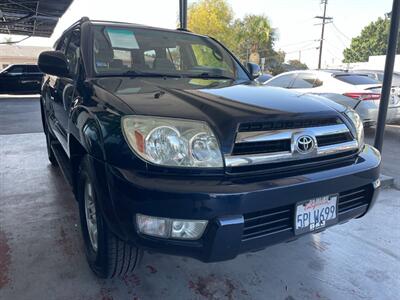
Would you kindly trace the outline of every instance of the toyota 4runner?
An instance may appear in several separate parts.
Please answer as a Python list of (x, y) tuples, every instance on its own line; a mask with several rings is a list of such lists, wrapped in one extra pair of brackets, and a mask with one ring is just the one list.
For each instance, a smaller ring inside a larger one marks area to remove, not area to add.
[(82, 232), (89, 264), (98, 276), (107, 278), (128, 274), (135, 269), (143, 249), (196, 258), (206, 263), (234, 259), (238, 254), (262, 249), (270, 245), (288, 241), (364, 215), (373, 206), (380, 184), (379, 178), (380, 154), (376, 149), (364, 143), (363, 126), (359, 116), (352, 110), (321, 98), (272, 87), (261, 87), (254, 80), (259, 74), (258, 65), (248, 64), (246, 69), (233, 54), (220, 43), (212, 38), (180, 30), (168, 30), (132, 24), (96, 21), (83, 18), (65, 31), (56, 43), (54, 51), (43, 52), (39, 58), (39, 67), (46, 74), (41, 93), (41, 110), (49, 160), (55, 166), (59, 166), (71, 186), (79, 205)]

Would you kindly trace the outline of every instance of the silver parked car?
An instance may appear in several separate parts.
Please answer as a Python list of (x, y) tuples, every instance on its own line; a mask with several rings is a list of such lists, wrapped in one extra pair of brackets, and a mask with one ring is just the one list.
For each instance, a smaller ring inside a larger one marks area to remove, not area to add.
[[(392, 86), (389, 104), (387, 119), (388, 122), (400, 122), (400, 72), (394, 72), (392, 79)], [(380, 70), (357, 70), (353, 72), (355, 72), (364, 74), (382, 83), (383, 81), (384, 71)]]
[(381, 94), (381, 88), (382, 84), (377, 80), (370, 77), (365, 74), (345, 72), (340, 70), (302, 70), (300, 71), (294, 71), (283, 73), (268, 80), (264, 85), (292, 89), (299, 92), (306, 93), (311, 93), (320, 95), (339, 103), (355, 109), (359, 114), (363, 120), (365, 127), (375, 125), (377, 119)]

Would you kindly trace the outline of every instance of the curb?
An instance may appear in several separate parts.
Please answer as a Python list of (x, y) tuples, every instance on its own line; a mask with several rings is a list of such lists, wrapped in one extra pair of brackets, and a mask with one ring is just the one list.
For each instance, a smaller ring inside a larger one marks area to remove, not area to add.
[(392, 177), (381, 174), (380, 177), (381, 184), (381, 188), (392, 188), (394, 185), (394, 178)]

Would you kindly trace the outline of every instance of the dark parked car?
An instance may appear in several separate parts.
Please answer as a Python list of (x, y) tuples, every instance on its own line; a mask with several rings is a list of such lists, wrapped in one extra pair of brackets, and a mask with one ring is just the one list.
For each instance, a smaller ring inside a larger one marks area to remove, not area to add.
[(7, 67), (0, 72), (0, 93), (13, 94), (36, 94), (40, 93), (41, 86), (43, 74), (39, 69), (37, 65), (25, 64), (15, 64)]
[(60, 166), (79, 203), (82, 231), (88, 261), (93, 271), (100, 277), (113, 277), (133, 272), (143, 250), (148, 250), (193, 257), (205, 262), (216, 262), (235, 258), (238, 254), (262, 249), (270, 245), (295, 239), (311, 232), (319, 232), (330, 226), (363, 216), (372, 207), (380, 185), (379, 178), (380, 154), (376, 149), (364, 143), (362, 123), (357, 113), (336, 103), (274, 87), (262, 88), (254, 80), (259, 71), (258, 65), (249, 64), (247, 69), (222, 45), (214, 39), (185, 31), (160, 29), (137, 25), (88, 20), (84, 18), (66, 30), (56, 44), (56, 51), (44, 52), (39, 57), (39, 67), (46, 74), (41, 95), (41, 106), (49, 159), (52, 164)]

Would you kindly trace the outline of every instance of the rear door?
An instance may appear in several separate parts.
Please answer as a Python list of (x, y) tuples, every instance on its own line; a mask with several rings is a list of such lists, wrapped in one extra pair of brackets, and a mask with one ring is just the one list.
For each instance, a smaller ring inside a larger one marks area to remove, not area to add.
[(17, 94), (23, 92), (23, 88), (21, 86), (21, 78), (24, 72), (24, 66), (22, 65), (13, 65), (3, 72), (1, 77), (0, 80), (0, 89), (2, 93), (8, 93)]
[(40, 71), (37, 65), (25, 65), (25, 70), (23, 75), (21, 79), (21, 84), (26, 92), (29, 93), (39, 93), (43, 75)]

